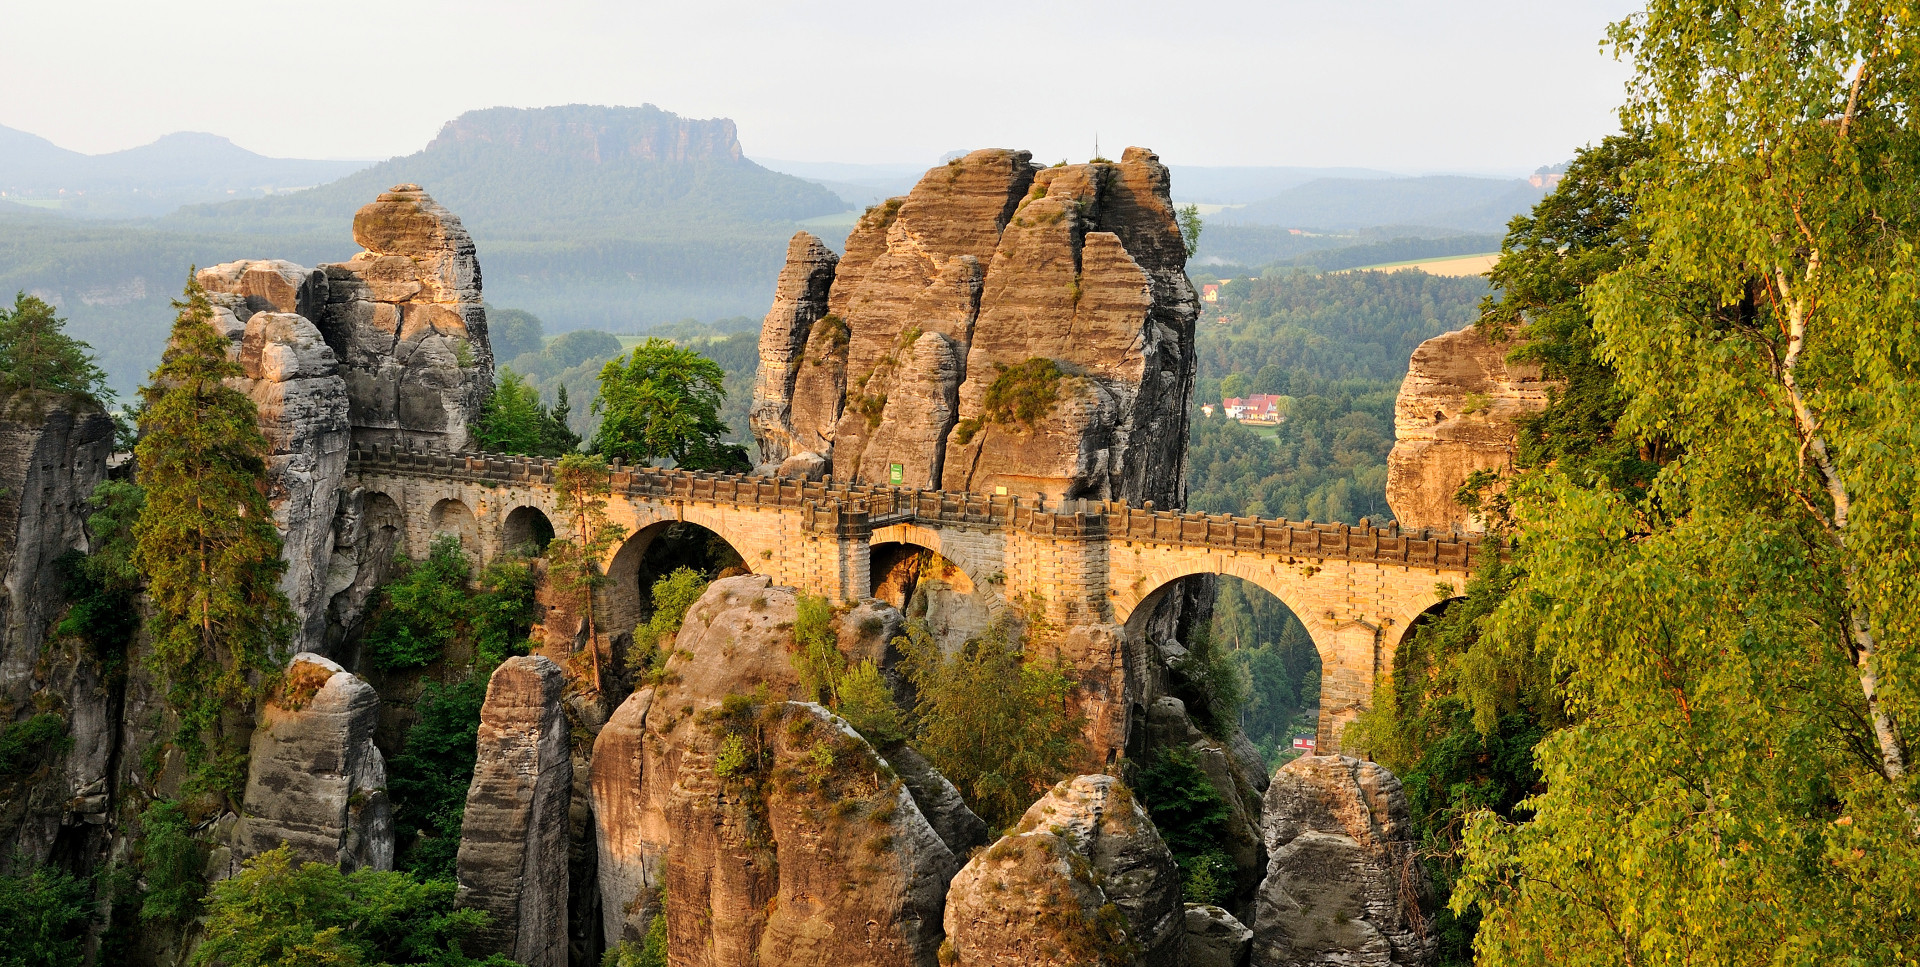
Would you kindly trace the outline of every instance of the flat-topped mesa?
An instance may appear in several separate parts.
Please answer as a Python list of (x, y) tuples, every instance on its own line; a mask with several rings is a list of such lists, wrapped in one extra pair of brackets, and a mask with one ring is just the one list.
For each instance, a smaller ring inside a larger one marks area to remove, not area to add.
[(327, 303), (320, 326), (335, 349), (348, 389), (355, 444), (377, 443), (435, 450), (462, 450), (492, 383), (492, 360), (481, 293), (481, 272), (473, 242), (457, 218), (416, 185), (404, 184), (382, 194), (355, 215), (352, 233), (364, 251), (348, 262), (320, 266), (327, 276)]
[[(754, 400), (755, 431), (767, 465), (810, 452), (828, 460), (835, 481), (1064, 498), (1154, 500), (1162, 507), (1181, 504), (1197, 300), (1185, 275), (1185, 251), (1168, 193), (1168, 171), (1151, 151), (1130, 147), (1120, 161), (1039, 168), (1026, 151), (980, 150), (930, 170), (910, 193), (867, 211), (848, 238), (845, 256), (823, 273), (811, 239), (796, 238), (762, 345), (763, 373), (770, 358), (793, 374), (790, 387), (763, 377)], [(824, 313), (799, 292), (824, 280), (830, 285)], [(802, 303), (813, 312), (805, 336), (799, 333)]]
[(1536, 365), (1507, 362), (1513, 343), (1495, 343), (1475, 326), (1431, 338), (1415, 349), (1396, 403), (1396, 442), (1388, 458), (1387, 500), (1401, 526), (1467, 534), (1485, 533), (1486, 523), (1455, 500), (1458, 489), (1477, 471), (1507, 472), (1512, 466), (1518, 438), (1517, 420), (1545, 408), (1550, 384)]

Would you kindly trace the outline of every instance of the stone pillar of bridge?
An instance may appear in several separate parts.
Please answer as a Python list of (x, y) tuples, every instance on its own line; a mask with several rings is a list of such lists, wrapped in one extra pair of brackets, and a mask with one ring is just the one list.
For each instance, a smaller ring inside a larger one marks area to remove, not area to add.
[(1388, 671), (1392, 656), (1384, 655), (1383, 636), (1378, 621), (1364, 616), (1335, 617), (1318, 616), (1303, 621), (1314, 640), (1322, 662), (1320, 708), (1316, 737), (1316, 752), (1327, 754), (1342, 751), (1341, 732), (1365, 710), (1371, 707), (1374, 688), (1378, 676)]
[(788, 574), (798, 588), (827, 597), (833, 603), (856, 602), (871, 595), (871, 528), (866, 510), (836, 501), (806, 506), (803, 513), (801, 546), (797, 550), (797, 563)]
[(1010, 603), (1031, 619), (1039, 619), (1034, 630), (1041, 636), (1059, 635), (1074, 627), (1112, 621), (1112, 609), (1108, 599), (1108, 532), (1104, 515), (1073, 508), (1074, 501), (1057, 513), (1020, 509), (1013, 517), (1013, 531), (1008, 549), (1009, 566), (1005, 591)]

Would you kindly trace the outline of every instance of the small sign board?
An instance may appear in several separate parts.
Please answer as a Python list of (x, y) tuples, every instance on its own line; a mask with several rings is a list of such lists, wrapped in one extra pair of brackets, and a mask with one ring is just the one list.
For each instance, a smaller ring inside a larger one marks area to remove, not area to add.
[(1292, 741), (1292, 748), (1297, 751), (1312, 752), (1316, 750), (1316, 738), (1312, 736), (1295, 737)]
[(891, 485), (899, 485), (903, 483), (904, 475), (904, 469), (902, 464), (898, 463), (891, 463), (889, 466), (889, 480)]

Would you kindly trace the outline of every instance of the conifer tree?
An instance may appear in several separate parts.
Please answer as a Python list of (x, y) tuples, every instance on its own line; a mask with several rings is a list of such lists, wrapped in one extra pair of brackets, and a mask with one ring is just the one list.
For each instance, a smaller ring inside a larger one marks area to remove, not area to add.
[(625, 529), (607, 519), (606, 498), (611, 492), (610, 475), (603, 457), (569, 453), (561, 459), (555, 471), (556, 508), (567, 531), (563, 539), (555, 539), (547, 549), (550, 585), (560, 593), (565, 604), (585, 619), (594, 688), (599, 688), (600, 651), (594, 612), (594, 591), (608, 582), (599, 564), (625, 535)]
[(90, 345), (64, 334), (64, 321), (57, 316), (53, 307), (40, 299), (22, 292), (17, 294), (13, 308), (0, 307), (0, 387), (14, 391), (48, 391), (81, 395), (100, 402), (110, 399), (103, 372), (92, 359)]
[(163, 360), (143, 391), (142, 438), (136, 450), (138, 480), (148, 496), (134, 529), (134, 564), (148, 575), (153, 651), (149, 659), (179, 719), (178, 740), (200, 788), (236, 799), (244, 780), (244, 750), (231, 746), (222, 713), (245, 711), (260, 694), (290, 630), (293, 616), (278, 583), (285, 566), (264, 486), (269, 445), (257, 426), (255, 403), (223, 381), (244, 373), (227, 355), (226, 341), (211, 327), (212, 309), (204, 291), (190, 276)]

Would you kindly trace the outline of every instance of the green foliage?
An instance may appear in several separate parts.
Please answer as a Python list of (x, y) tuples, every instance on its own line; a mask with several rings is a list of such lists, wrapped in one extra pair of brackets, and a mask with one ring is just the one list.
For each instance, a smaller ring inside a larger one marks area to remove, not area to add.
[(1250, 392), (1305, 395), (1288, 381), (1303, 377), (1324, 381), (1357, 379), (1397, 381), (1404, 375), (1411, 352), (1426, 339), (1473, 323), (1488, 286), (1485, 279), (1439, 277), (1420, 272), (1352, 272), (1335, 274), (1280, 270), (1254, 279), (1236, 279), (1222, 287), (1218, 308), (1225, 321), (1201, 326), (1197, 334), (1198, 399), (1205, 403), (1219, 399), (1216, 381), (1238, 371), (1251, 379)]
[(65, 334), (65, 321), (56, 315), (53, 307), (38, 298), (20, 292), (11, 310), (0, 306), (0, 388), (10, 392), (48, 392), (69, 394), (103, 402), (112, 400), (104, 372), (95, 364), (90, 345)]
[[(979, 432), (994, 424), (1010, 427), (1017, 425), (1029, 428), (1049, 411), (1059, 398), (1060, 384), (1063, 374), (1055, 360), (1042, 357), (1033, 357), (1012, 367), (995, 362), (997, 374), (985, 393), (980, 414), (960, 421), (955, 427), (955, 441), (962, 445), (969, 444)], [(1078, 281), (1073, 284), (1074, 300), (1078, 300)]]
[(1193, 751), (1181, 745), (1158, 750), (1137, 773), (1132, 787), (1181, 867), (1185, 902), (1217, 904), (1232, 894), (1233, 863), (1225, 851), (1231, 809), (1200, 765)]
[(889, 684), (877, 665), (869, 658), (848, 669), (837, 685), (834, 710), (877, 749), (907, 737), (905, 718), (895, 701)]
[(1272, 769), (1290, 754), (1291, 738), (1303, 731), (1312, 733), (1319, 699), (1321, 665), (1315, 645), (1299, 619), (1278, 599), (1237, 577), (1218, 578), (1209, 643), (1238, 665), (1245, 690), (1238, 723)]
[(1199, 726), (1210, 734), (1225, 737), (1236, 727), (1238, 715), (1247, 700), (1251, 685), (1241, 665), (1224, 644), (1215, 640), (1211, 628), (1201, 628), (1189, 636), (1186, 655), (1172, 665), (1174, 694), (1181, 698)]
[(140, 910), (141, 921), (177, 927), (184, 925), (198, 915), (205, 890), (204, 872), (206, 863), (205, 848), (192, 838), (191, 826), (184, 808), (178, 801), (157, 800), (150, 803), (139, 815), (135, 857), (144, 887)]
[(489, 914), (470, 908), (455, 909), (456, 883), (450, 880), (420, 881), (405, 873), (364, 869), (344, 874), (336, 866), (318, 863), (296, 864), (292, 848), (284, 846), (249, 859), (237, 876), (214, 885), (209, 901), (203, 940), (188, 963), (193, 967), (262, 967), (287, 964), (408, 965), (510, 967), (514, 962), (497, 954), (482, 960), (463, 955), (462, 945), (488, 924)]
[(831, 703), (837, 686), (846, 669), (846, 658), (839, 649), (836, 635), (832, 626), (833, 614), (831, 607), (825, 598), (801, 593), (796, 599), (796, 620), (793, 630), (794, 642), (790, 656), (806, 700)]
[(398, 864), (425, 878), (453, 878), (467, 791), (475, 768), (477, 729), (489, 675), (508, 655), (524, 653), (535, 606), (535, 581), (530, 561), (508, 555), (483, 568), (476, 583), (471, 581), (470, 566), (455, 537), (436, 539), (427, 560), (408, 567), (382, 590), (380, 607), (364, 646), (369, 662), (400, 670), (470, 653), (471, 666), (449, 669), (445, 680), (427, 682), (415, 707), (417, 720), (410, 726), (400, 751), (390, 759), (388, 794), (393, 805)]
[(603, 958), (601, 967), (668, 967), (668, 929), (665, 897), (663, 892), (658, 904), (661, 911), (651, 918), (646, 935), (641, 942), (622, 941), (607, 951)]
[(712, 579), (698, 570), (682, 567), (655, 582), (651, 590), (654, 611), (647, 621), (635, 628), (628, 659), (629, 670), (638, 675), (646, 675), (665, 665), (659, 659), (665, 651), (670, 651), (687, 612), (705, 592)]
[(475, 441), (486, 452), (553, 457), (575, 450), (580, 440), (567, 425), (569, 405), (562, 385), (555, 410), (551, 411), (539, 400), (538, 393), (522, 376), (510, 369), (503, 368), (474, 428)]
[(719, 365), (692, 349), (679, 347), (666, 340), (650, 338), (627, 356), (607, 363), (601, 372), (599, 392), (592, 409), (602, 418), (590, 444), (593, 452), (639, 464), (670, 459), (682, 468), (739, 471), (750, 469), (743, 448), (721, 442), (730, 430), (718, 415), (725, 396), (725, 374)]
[(954, 655), (945, 655), (923, 625), (916, 621), (908, 624), (908, 633), (892, 642), (905, 657), (904, 668), (918, 695), (910, 744), (929, 759), (962, 793), (974, 810), (994, 828), (1006, 828), (1084, 756), (1084, 716), (1072, 707), (1074, 684), (1057, 666), (1028, 661), (1001, 627), (970, 641)]
[(594, 685), (598, 686), (600, 647), (595, 612), (595, 591), (609, 581), (598, 565), (625, 535), (625, 529), (611, 522), (606, 513), (606, 498), (611, 494), (611, 477), (604, 458), (598, 455), (566, 454), (555, 468), (556, 509), (567, 532), (549, 544), (546, 552), (549, 584), (557, 592), (559, 603), (573, 614), (585, 617), (594, 668)]
[(457, 535), (441, 534), (434, 539), (426, 561), (412, 562), (399, 558), (400, 577), (383, 587), (377, 615), (363, 645), (364, 654), (375, 667), (392, 670), (418, 668), (441, 658), (468, 616), (468, 580), (473, 566)]
[(0, 967), (79, 967), (83, 964), (86, 928), (92, 912), (92, 896), (86, 884), (65, 873), (42, 867), (23, 875), (0, 876)]
[(1391, 513), (1385, 501), (1386, 457), (1393, 445), (1392, 414), (1398, 382), (1352, 380), (1326, 384), (1296, 371), (1280, 386), (1298, 389), (1286, 421), (1277, 427), (1249, 427), (1219, 415), (1209, 418), (1195, 412), (1191, 425), (1188, 455), (1188, 510), (1355, 523), (1364, 515), (1377, 521)]
[(266, 458), (271, 449), (257, 426), (254, 402), (224, 381), (244, 374), (228, 357), (226, 340), (209, 325), (213, 311), (204, 291), (190, 276), (167, 350), (143, 393), (142, 438), (136, 451), (139, 483), (147, 497), (134, 528), (133, 565), (148, 575), (147, 595), (152, 606), (150, 663), (180, 723), (177, 737), (197, 785), (237, 802), (245, 774), (229, 760), (245, 755), (220, 728), (223, 710), (250, 708), (277, 662), (294, 620), (278, 581), (286, 566), (266, 494)]
[(500, 363), (507, 363), (524, 354), (540, 352), (543, 348), (544, 325), (539, 316), (521, 309), (489, 307), (487, 314), (489, 343), (495, 360)]
[(1177, 222), (1187, 257), (1191, 258), (1197, 253), (1203, 225), (1198, 206), (1190, 204), (1177, 209)]
[(23, 721), (0, 725), (0, 783), (6, 783), (29, 774), (47, 758), (48, 753), (63, 750), (68, 743), (66, 721), (57, 713), (43, 712), (34, 715)]
[(1572, 448), (1508, 488), (1525, 572), (1481, 626), (1495, 654), (1546, 666), (1571, 720), (1532, 749), (1546, 788), (1520, 803), (1532, 819), (1513, 824), (1486, 810), (1468, 820), (1453, 910), (1483, 916), (1474, 949), (1478, 964), (1723, 963), (1911, 963), (1920, 908), (1916, 792), (1905, 741), (1920, 718), (1915, 659), (1920, 630), (1920, 532), (1915, 531), (1918, 269), (1910, 239), (1920, 227), (1920, 142), (1910, 125), (1920, 64), (1911, 9), (1881, 6), (1660, 3), (1613, 28), (1613, 40), (1638, 70), (1622, 120), (1641, 138), (1620, 179), (1634, 205), (1622, 263), (1580, 293), (1592, 316), (1592, 357), (1611, 367), (1622, 400), (1613, 431), (1660, 468), (1647, 477), (1609, 467), (1610, 438), (1593, 434), (1590, 463)]

